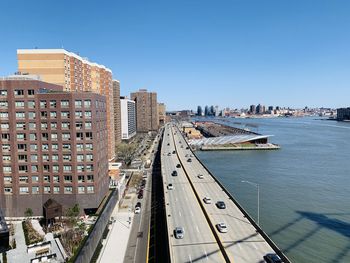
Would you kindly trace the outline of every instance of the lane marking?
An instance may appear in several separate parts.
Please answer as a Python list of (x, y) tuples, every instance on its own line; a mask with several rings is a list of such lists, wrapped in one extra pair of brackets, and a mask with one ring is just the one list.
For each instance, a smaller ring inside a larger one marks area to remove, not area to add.
[(180, 211), (179, 210), (179, 215), (181, 218), (182, 215)]
[(196, 229), (199, 234), (200, 232), (198, 226), (196, 226)]
[(209, 260), (206, 250), (204, 248), (204, 253), (206, 257), (207, 261), (209, 261)]
[(190, 253), (189, 256), (189, 261), (192, 263), (192, 259)]

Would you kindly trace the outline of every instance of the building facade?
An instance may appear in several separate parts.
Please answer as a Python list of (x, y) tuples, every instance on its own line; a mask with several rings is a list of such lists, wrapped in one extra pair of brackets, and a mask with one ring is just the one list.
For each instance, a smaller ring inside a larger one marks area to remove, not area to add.
[(164, 103), (158, 103), (158, 111), (159, 121), (159, 125), (162, 126), (166, 123), (166, 107)]
[(120, 82), (117, 80), (113, 80), (113, 96), (114, 116), (114, 125), (115, 143), (118, 144), (121, 142), (121, 137), (122, 139), (121, 132), (121, 119), (120, 92)]
[(76, 54), (62, 49), (21, 49), (17, 51), (18, 67), (18, 71), (24, 73), (39, 75), (43, 81), (55, 84), (62, 86), (65, 91), (91, 91), (106, 96), (107, 108), (108, 149), (108, 157), (113, 158), (115, 154), (114, 116), (113, 95), (112, 70), (102, 65), (88, 61), (86, 58), (83, 58)]
[(153, 92), (149, 92), (145, 89), (140, 89), (140, 90), (131, 94), (131, 99), (136, 102), (136, 122), (137, 132), (142, 132), (157, 131), (159, 127), (158, 107), (157, 98), (157, 93)]
[(345, 121), (350, 121), (350, 107), (346, 108), (338, 108), (337, 111), (337, 119), (338, 121), (342, 121), (347, 120)]
[(136, 135), (136, 112), (135, 101), (129, 99), (125, 97), (121, 97), (120, 99), (121, 113), (121, 125), (122, 133), (121, 131), (122, 137), (120, 137), (124, 140), (127, 140), (131, 138)]
[(23, 216), (26, 209), (31, 208), (35, 215), (43, 215), (43, 204), (50, 198), (55, 200), (65, 208), (70, 207), (77, 203), (83, 209), (93, 209), (98, 207), (108, 190), (108, 161), (106, 149), (107, 145), (107, 125), (106, 100), (104, 96), (90, 92), (67, 92), (60, 86), (32, 79), (21, 78), (17, 79), (0, 79), (0, 131), (1, 135), (0, 148), (0, 205), (6, 216), (14, 217)]

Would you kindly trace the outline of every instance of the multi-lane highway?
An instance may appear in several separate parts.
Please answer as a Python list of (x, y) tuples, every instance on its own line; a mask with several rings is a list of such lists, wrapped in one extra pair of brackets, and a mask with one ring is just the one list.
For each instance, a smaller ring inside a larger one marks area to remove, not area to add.
[[(162, 150), (162, 168), (165, 196), (171, 258), (173, 262), (195, 262), (202, 260), (210, 260), (208, 262), (246, 262), (252, 263), (263, 262), (263, 256), (274, 251), (271, 247), (226, 193), (197, 159), (194, 155), (177, 127), (168, 124), (165, 128)], [(174, 239), (173, 230), (180, 226), (185, 228), (185, 234), (183, 239)], [(227, 227), (227, 233), (220, 233), (216, 226), (220, 223), (225, 223)], [(227, 208), (219, 209), (216, 205), (216, 201), (223, 201)], [(212, 202), (208, 204), (202, 200), (208, 196)], [(168, 184), (173, 184), (174, 190), (168, 190)], [(178, 176), (172, 176), (173, 169), (177, 171)], [(181, 168), (176, 168), (177, 164), (181, 164)]]
[[(164, 192), (169, 240), (171, 262), (224, 262), (224, 258), (221, 252), (218, 244), (197, 200), (186, 175), (182, 167), (178, 168), (176, 166), (180, 163), (176, 152), (171, 128), (168, 124), (165, 129), (162, 149), (161, 154), (162, 172), (164, 187)], [(175, 238), (174, 231), (176, 227), (182, 227), (184, 230), (184, 236), (180, 239)], [(172, 175), (173, 171), (177, 171), (177, 176)], [(173, 189), (169, 189), (169, 184), (172, 184)]]

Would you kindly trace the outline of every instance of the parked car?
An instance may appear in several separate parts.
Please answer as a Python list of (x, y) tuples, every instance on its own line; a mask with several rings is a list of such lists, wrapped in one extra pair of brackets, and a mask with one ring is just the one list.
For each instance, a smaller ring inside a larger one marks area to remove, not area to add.
[(219, 232), (223, 233), (227, 233), (228, 231), (227, 227), (225, 223), (222, 222), (216, 225)]
[(207, 204), (210, 204), (211, 202), (211, 198), (209, 197), (204, 197), (203, 201)]
[(216, 204), (216, 206), (220, 209), (225, 209), (226, 207), (225, 203), (222, 201), (218, 201)]
[(283, 263), (283, 262), (279, 256), (277, 254), (273, 253), (268, 253), (270, 254), (267, 254), (263, 257), (266, 262), (269, 263)]
[(180, 239), (184, 238), (184, 228), (182, 227), (176, 227), (174, 231), (174, 235), (176, 239)]

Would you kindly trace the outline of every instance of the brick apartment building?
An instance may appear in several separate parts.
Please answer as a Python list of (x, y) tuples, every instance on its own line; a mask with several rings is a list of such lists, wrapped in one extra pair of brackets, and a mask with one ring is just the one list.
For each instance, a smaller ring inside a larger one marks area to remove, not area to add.
[(17, 49), (18, 71), (24, 73), (39, 75), (43, 81), (54, 84), (61, 85), (65, 91), (73, 91), (77, 92), (86, 91), (91, 91), (106, 96), (107, 108), (108, 149), (108, 155), (109, 159), (113, 158), (115, 154), (115, 136), (113, 96), (113, 88), (112, 71), (108, 68), (102, 65), (88, 61), (88, 59), (83, 58), (76, 54), (62, 49)]
[(159, 127), (158, 108), (157, 97), (157, 93), (153, 92), (149, 92), (145, 89), (140, 89), (140, 90), (131, 94), (131, 99), (136, 102), (136, 122), (137, 132), (142, 132), (157, 131)]
[(27, 208), (31, 208), (35, 215), (43, 215), (43, 204), (50, 198), (55, 200), (66, 208), (78, 203), (82, 209), (97, 208), (108, 190), (108, 158), (106, 150), (107, 144), (107, 128), (106, 97), (92, 92), (66, 92), (61, 86), (21, 76), (0, 79), (0, 207), (7, 217), (18, 216), (24, 216), (24, 212)]

